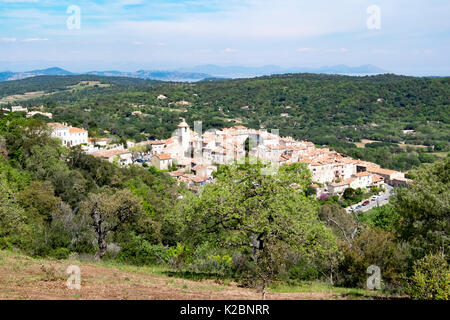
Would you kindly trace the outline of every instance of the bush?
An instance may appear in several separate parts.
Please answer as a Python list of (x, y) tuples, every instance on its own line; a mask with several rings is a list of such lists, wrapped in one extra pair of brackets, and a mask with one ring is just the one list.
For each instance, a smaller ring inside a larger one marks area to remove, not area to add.
[(62, 260), (66, 259), (68, 258), (70, 254), (70, 250), (66, 248), (58, 248), (50, 251), (49, 256), (50, 256), (57, 259)]
[(376, 207), (366, 212), (362, 213), (359, 218), (361, 222), (365, 222), (371, 227), (377, 227), (387, 231), (392, 231), (394, 227), (395, 222), (397, 218), (396, 212), (391, 205), (385, 205), (380, 207)]
[(227, 251), (212, 244), (208, 242), (206, 242), (196, 247), (193, 253), (192, 262), (189, 266), (189, 268), (196, 271), (214, 274), (222, 275), (222, 276), (231, 274), (233, 262), (233, 258), (227, 252)]
[(345, 190), (343, 194), (344, 199), (346, 199), (347, 200), (352, 198), (355, 194), (355, 190), (352, 188), (349, 188), (345, 189)]
[(408, 291), (411, 297), (412, 298), (418, 300), (448, 300), (450, 293), (450, 270), (445, 258), (440, 255), (428, 255), (415, 263), (414, 268), (414, 273), (408, 285)]
[(319, 278), (319, 271), (317, 267), (313, 264), (309, 263), (308, 262), (304, 260), (300, 260), (296, 265), (289, 269), (288, 273), (289, 279), (300, 281), (307, 281), (314, 280)]
[[(180, 267), (188, 260), (189, 254), (189, 249), (185, 246), (178, 244), (177, 247), (166, 247), (162, 245), (153, 245), (141, 236), (134, 233), (131, 233), (124, 241), (120, 243), (121, 249), (115, 258), (119, 261), (140, 266), (144, 265), (167, 264), (173, 267)], [(109, 254), (108, 257), (112, 257)]]
[(117, 260), (123, 262), (132, 264), (140, 266), (145, 265), (149, 265), (167, 262), (168, 258), (168, 254), (167, 249), (160, 245), (152, 245), (147, 241), (140, 236), (131, 233), (131, 237), (121, 244), (121, 249), (117, 256)]
[(371, 264), (380, 267), (381, 271), (382, 287), (392, 290), (400, 289), (402, 273), (406, 270), (409, 257), (410, 257), (409, 247), (396, 243), (393, 234), (376, 228), (366, 228), (356, 237), (351, 242), (351, 246), (344, 242), (340, 243), (344, 258), (339, 267), (339, 272), (336, 283), (341, 286), (366, 288), (365, 287), (368, 276), (367, 269)]

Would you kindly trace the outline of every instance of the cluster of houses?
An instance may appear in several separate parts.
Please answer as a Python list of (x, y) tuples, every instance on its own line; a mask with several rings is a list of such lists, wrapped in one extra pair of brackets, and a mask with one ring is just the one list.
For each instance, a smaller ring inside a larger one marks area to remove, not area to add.
[(26, 117), (29, 118), (39, 114), (40, 115), (47, 117), (51, 119), (53, 118), (53, 114), (48, 112), (42, 112), (42, 111), (44, 107), (43, 106), (37, 107), (38, 110), (42, 110), (40, 111), (35, 111), (37, 110), (29, 111), (28, 108), (19, 105), (17, 106), (13, 106), (10, 108), (3, 108), (1, 109), (5, 112), (22, 112), (26, 113)]
[[(217, 170), (217, 164), (225, 164), (242, 159), (247, 156), (257, 158), (277, 166), (299, 162), (306, 163), (311, 172), (313, 180), (318, 191), (341, 195), (348, 188), (360, 188), (383, 187), (385, 183), (392, 186), (405, 185), (409, 182), (405, 177), (404, 173), (392, 170), (383, 169), (377, 164), (349, 158), (327, 148), (317, 148), (313, 143), (305, 141), (297, 141), (290, 137), (280, 137), (275, 133), (270, 133), (265, 130), (255, 130), (240, 126), (218, 130), (209, 130), (203, 134), (200, 130), (192, 131), (187, 123), (183, 120), (178, 126), (178, 130), (170, 139), (145, 142), (152, 145), (152, 165), (160, 169), (168, 169), (175, 163), (178, 170), (169, 174), (181, 181), (194, 185), (201, 185), (213, 181), (213, 172)], [(245, 148), (247, 142), (249, 149), (247, 154)]]
[[(161, 170), (172, 170), (168, 174), (191, 187), (195, 188), (214, 181), (213, 172), (217, 171), (217, 165), (230, 163), (236, 160), (242, 160), (247, 156), (258, 159), (271, 164), (275, 167), (298, 162), (305, 163), (311, 172), (314, 185), (318, 192), (341, 195), (348, 188), (360, 188), (383, 187), (385, 183), (394, 186), (405, 185), (409, 182), (401, 172), (381, 168), (376, 164), (346, 157), (327, 148), (317, 148), (313, 143), (305, 141), (298, 141), (290, 137), (280, 137), (277, 133), (264, 130), (249, 129), (243, 126), (238, 126), (216, 130), (209, 130), (204, 133), (196, 128), (192, 131), (184, 119), (170, 139), (147, 141), (130, 145), (127, 147), (144, 147), (148, 152), (147, 161), (153, 166)], [(110, 139), (89, 139), (86, 130), (71, 127), (65, 124), (51, 123), (52, 136), (59, 138), (64, 146), (71, 146), (82, 145), (86, 152), (96, 157), (125, 166), (135, 163), (139, 164), (130, 150), (121, 145), (111, 145)], [(246, 143), (248, 147), (246, 152)]]

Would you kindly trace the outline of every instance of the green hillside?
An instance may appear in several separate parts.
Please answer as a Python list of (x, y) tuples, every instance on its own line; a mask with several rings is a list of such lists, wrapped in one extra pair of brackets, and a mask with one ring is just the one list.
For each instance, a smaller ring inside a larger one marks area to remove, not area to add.
[[(176, 127), (180, 117), (185, 117), (190, 124), (197, 120), (203, 121), (204, 129), (225, 127), (241, 124), (253, 128), (280, 129), (280, 135), (309, 140), (319, 145), (327, 145), (350, 156), (376, 162), (386, 167), (401, 170), (407, 170), (422, 163), (434, 161), (449, 151), (450, 121), (450, 78), (419, 78), (391, 75), (359, 77), (309, 74), (289, 74), (248, 79), (207, 81), (195, 83), (166, 83), (127, 78), (115, 78), (91, 76), (39, 77), (18, 81), (0, 83), (0, 97), (38, 90), (54, 93), (27, 100), (24, 105), (44, 104), (54, 114), (57, 121), (64, 121), (90, 129), (92, 134), (106, 130), (117, 136), (132, 138), (138, 141), (145, 139), (144, 132), (151, 138), (168, 138)], [(81, 90), (67, 90), (67, 86), (73, 85), (82, 80), (100, 81), (111, 86), (105, 88), (91, 87)], [(190, 102), (190, 106), (176, 106), (176, 102), (182, 100)], [(131, 115), (136, 110), (142, 111), (144, 115)], [(159, 94), (165, 95), (167, 99), (157, 100)], [(365, 139), (371, 141), (365, 145), (358, 142)], [(145, 105), (140, 110), (132, 105)], [(413, 130), (405, 134), (402, 130)]]

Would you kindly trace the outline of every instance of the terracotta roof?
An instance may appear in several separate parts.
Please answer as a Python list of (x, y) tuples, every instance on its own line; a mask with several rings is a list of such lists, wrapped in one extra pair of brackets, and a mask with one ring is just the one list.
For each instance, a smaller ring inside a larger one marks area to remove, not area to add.
[(170, 138), (166, 140), (165, 139), (165, 144), (168, 145), (174, 143), (175, 139), (173, 138), (174, 137)]
[(372, 182), (375, 183), (377, 182), (384, 181), (384, 178), (381, 176), (377, 174), (374, 174), (372, 177)]
[(69, 128), (69, 133), (86, 133), (87, 131), (83, 129), (72, 127)]
[(184, 172), (182, 171), (173, 171), (175, 172), (170, 172), (169, 175), (173, 177), (180, 177), (184, 175)]
[(207, 181), (207, 178), (198, 176), (195, 176), (190, 178), (193, 182), (198, 183), (204, 182)]
[(280, 145), (268, 145), (267, 147), (268, 149), (279, 150), (286, 149), (286, 146)]
[(371, 167), (369, 167), (368, 166), (367, 171), (379, 174), (389, 175), (389, 176), (395, 173), (397, 171), (386, 169)]
[(195, 166), (191, 169), (195, 171), (202, 169), (207, 167), (205, 166), (200, 164)]
[(359, 177), (370, 176), (370, 173), (366, 171), (364, 172), (360, 172), (355, 174), (356, 177)]
[(171, 140), (169, 139), (165, 140), (160, 140), (148, 141), (148, 144), (153, 145), (161, 145), (166, 144), (167, 140)]
[(348, 179), (347, 179), (338, 183), (331, 183), (331, 186), (335, 187), (348, 185), (355, 180), (354, 178), (350, 178)]
[(160, 154), (157, 154), (155, 155), (158, 159), (163, 160), (167, 160), (172, 158), (170, 154), (164, 153)]
[(69, 128), (65, 125), (60, 123), (48, 123), (47, 125), (52, 128), (57, 129), (64, 129)]

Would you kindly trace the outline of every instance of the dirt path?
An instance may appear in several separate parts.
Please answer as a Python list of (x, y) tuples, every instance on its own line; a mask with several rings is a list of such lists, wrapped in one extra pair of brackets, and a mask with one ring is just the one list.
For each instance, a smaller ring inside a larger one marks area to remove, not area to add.
[[(220, 284), (211, 280), (193, 281), (138, 272), (123, 271), (114, 267), (106, 267), (94, 264), (82, 263), (78, 264), (81, 270), (81, 290), (67, 289), (66, 282), (69, 276), (64, 273), (70, 263), (63, 261), (41, 261), (28, 258), (30, 257), (0, 254), (0, 299), (78, 299), (101, 300), (107, 299), (120, 300), (221, 300), (256, 300), (260, 298), (259, 293), (255, 290), (240, 288), (235, 284)], [(267, 299), (299, 300), (308, 299), (337, 299), (342, 298), (335, 294), (327, 293), (268, 293)]]

